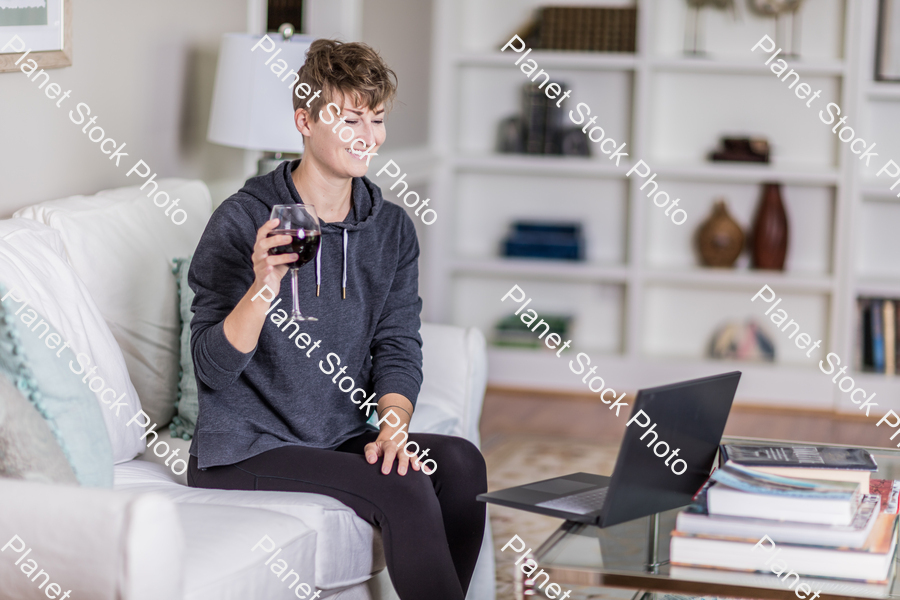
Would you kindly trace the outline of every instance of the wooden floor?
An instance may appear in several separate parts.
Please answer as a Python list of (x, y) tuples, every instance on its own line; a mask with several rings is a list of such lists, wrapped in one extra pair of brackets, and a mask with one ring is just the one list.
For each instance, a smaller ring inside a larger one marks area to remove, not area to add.
[[(489, 388), (486, 394), (480, 427), (484, 449), (510, 434), (529, 434), (595, 441), (601, 443), (617, 443), (622, 437), (632, 404), (616, 418), (615, 412), (592, 396), (568, 395)], [(773, 409), (735, 405), (732, 409), (725, 431), (725, 435), (734, 435), (809, 442), (820, 442), (867, 446), (896, 447), (885, 427), (876, 428), (877, 419), (823, 412)]]

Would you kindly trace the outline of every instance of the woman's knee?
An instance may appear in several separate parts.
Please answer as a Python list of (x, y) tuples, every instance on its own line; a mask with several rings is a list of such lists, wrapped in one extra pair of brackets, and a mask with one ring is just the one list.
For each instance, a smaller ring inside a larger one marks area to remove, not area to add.
[(416, 471), (409, 467), (406, 474), (402, 476), (395, 472), (385, 477), (384, 484), (390, 498), (401, 498), (424, 507), (428, 502), (436, 502), (436, 498), (430, 478), (421, 471)]
[(431, 454), (441, 470), (445, 472), (452, 471), (458, 473), (464, 473), (469, 477), (478, 477), (482, 479), (486, 477), (486, 467), (484, 459), (479, 449), (469, 441), (464, 438), (454, 436), (434, 435), (435, 441), (435, 449)]

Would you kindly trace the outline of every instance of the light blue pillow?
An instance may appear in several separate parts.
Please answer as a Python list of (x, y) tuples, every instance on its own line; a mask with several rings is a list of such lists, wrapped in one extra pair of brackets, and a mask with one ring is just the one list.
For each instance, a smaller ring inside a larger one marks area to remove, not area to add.
[[(67, 341), (32, 308), (17, 303), (13, 311), (9, 302), (0, 302), (0, 370), (28, 399), (46, 421), (81, 484), (93, 487), (113, 487), (113, 453), (100, 405), (94, 392), (69, 367), (69, 363), (78, 364), (71, 346), (63, 350), (58, 349)], [(63, 341), (52, 350), (45, 342), (53, 335)], [(6, 295), (6, 289), (0, 284), (0, 294)]]
[(190, 440), (194, 432), (199, 410), (198, 390), (195, 375), (190, 346), (190, 325), (192, 318), (191, 305), (195, 295), (187, 282), (187, 277), (190, 266), (191, 257), (171, 260), (175, 265), (172, 270), (177, 280), (181, 325), (179, 388), (175, 405), (177, 412), (169, 426), (171, 435), (186, 440)]

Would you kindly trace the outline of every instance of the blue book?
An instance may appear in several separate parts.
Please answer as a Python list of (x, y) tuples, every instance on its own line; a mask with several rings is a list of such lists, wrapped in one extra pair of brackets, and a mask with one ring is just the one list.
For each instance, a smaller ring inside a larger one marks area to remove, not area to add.
[(502, 252), (505, 256), (514, 257), (550, 259), (584, 260), (584, 240), (581, 230), (581, 225), (576, 223), (535, 222), (527, 221), (514, 222), (510, 234), (504, 241), (502, 247)]
[(877, 299), (872, 301), (871, 309), (872, 337), (874, 367), (876, 372), (885, 372), (885, 342), (883, 312), (883, 300)]

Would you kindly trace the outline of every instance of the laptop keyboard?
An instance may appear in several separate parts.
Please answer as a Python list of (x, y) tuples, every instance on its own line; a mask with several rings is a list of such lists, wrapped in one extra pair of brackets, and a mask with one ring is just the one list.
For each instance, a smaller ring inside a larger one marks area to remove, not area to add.
[(567, 496), (562, 497), (539, 503), (535, 506), (569, 512), (577, 514), (587, 514), (601, 509), (604, 503), (607, 492), (609, 488), (603, 487)]

